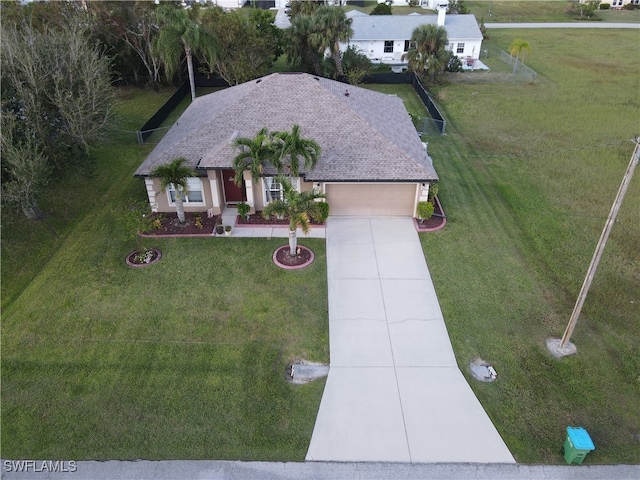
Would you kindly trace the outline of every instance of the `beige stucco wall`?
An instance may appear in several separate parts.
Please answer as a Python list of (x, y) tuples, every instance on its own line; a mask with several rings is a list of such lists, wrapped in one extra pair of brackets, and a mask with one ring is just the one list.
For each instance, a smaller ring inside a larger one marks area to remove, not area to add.
[[(148, 197), (153, 210), (159, 212), (176, 212), (175, 206), (169, 205), (169, 197), (167, 192), (162, 192), (160, 186), (160, 180), (156, 178), (151, 179), (146, 179)], [(204, 204), (194, 205), (185, 204), (184, 208), (185, 212), (204, 212), (213, 207), (211, 192), (209, 184), (209, 179), (206, 177), (199, 177), (202, 183), (202, 188), (204, 200)]]

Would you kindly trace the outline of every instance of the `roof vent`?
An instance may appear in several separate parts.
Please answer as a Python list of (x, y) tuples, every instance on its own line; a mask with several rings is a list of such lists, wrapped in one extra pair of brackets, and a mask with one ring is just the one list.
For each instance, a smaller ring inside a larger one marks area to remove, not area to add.
[(260, 83), (262, 80), (263, 79), (258, 79), (256, 82), (256, 84)]
[(319, 81), (319, 78), (314, 76), (313, 78), (317, 81)]
[(347, 97), (349, 97), (350, 94), (348, 90), (345, 90), (344, 96), (345, 95)]

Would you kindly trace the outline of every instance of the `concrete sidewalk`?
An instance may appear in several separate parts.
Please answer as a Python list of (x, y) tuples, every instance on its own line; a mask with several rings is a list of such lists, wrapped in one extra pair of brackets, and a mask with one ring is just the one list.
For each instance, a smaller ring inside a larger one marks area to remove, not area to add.
[(332, 218), (327, 223), (326, 233), (331, 367), (306, 459), (314, 461), (461, 462), (513, 463), (514, 459), (458, 368), (417, 233), (410, 218)]

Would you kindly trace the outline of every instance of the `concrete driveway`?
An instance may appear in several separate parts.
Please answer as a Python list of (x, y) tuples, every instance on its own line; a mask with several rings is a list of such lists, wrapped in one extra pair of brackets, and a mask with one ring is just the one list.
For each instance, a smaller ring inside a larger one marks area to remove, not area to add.
[(458, 368), (418, 236), (411, 218), (346, 218), (331, 217), (326, 228), (330, 344), (331, 366), (306, 459), (316, 461), (454, 462), (515, 463), (514, 459)]

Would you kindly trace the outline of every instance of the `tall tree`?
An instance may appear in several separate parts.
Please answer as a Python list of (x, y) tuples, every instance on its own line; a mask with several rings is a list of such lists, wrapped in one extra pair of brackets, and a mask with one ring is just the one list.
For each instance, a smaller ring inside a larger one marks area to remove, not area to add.
[(276, 181), (282, 186), (282, 198), (273, 200), (264, 207), (263, 216), (267, 219), (273, 215), (283, 216), (289, 218), (289, 255), (295, 256), (297, 251), (297, 228), (301, 228), (304, 233), (308, 233), (310, 226), (310, 218), (315, 215), (317, 216), (321, 215), (319, 204), (316, 200), (326, 196), (315, 189), (305, 191), (301, 193), (294, 187), (290, 179), (282, 175), (277, 177)]
[(409, 69), (416, 73), (424, 82), (433, 82), (445, 69), (448, 63), (449, 58), (449, 54), (446, 49), (448, 44), (447, 33), (444, 27), (428, 24), (418, 26), (412, 33), (410, 50), (401, 57), (408, 60)]
[(155, 87), (160, 83), (161, 60), (157, 52), (152, 51), (153, 40), (158, 33), (158, 28), (154, 2), (140, 1), (134, 2), (93, 2), (89, 4), (93, 20), (93, 29), (99, 37), (104, 38), (105, 43), (111, 44), (116, 50), (118, 57), (123, 57), (123, 62), (128, 64), (123, 74), (133, 74), (138, 82), (138, 69), (144, 67), (149, 82)]
[(42, 214), (38, 206), (37, 199), (49, 179), (51, 167), (45, 154), (42, 145), (33, 134), (20, 135), (14, 115), (9, 112), (3, 112), (2, 119), (2, 127), (0, 137), (1, 141), (3, 178), (1, 191), (3, 203), (17, 205), (26, 217), (32, 219), (42, 218)]
[[(225, 12), (219, 7), (213, 7), (203, 12), (202, 27), (208, 34), (216, 39), (218, 48), (205, 53), (204, 58), (210, 72), (218, 74), (231, 85), (236, 85), (267, 74), (272, 65), (279, 44), (276, 38), (263, 31), (243, 14), (237, 11)], [(256, 21), (267, 21), (261, 17)], [(268, 11), (267, 16), (271, 17)]]
[(325, 54), (329, 53), (335, 63), (336, 73), (338, 77), (344, 76), (342, 65), (342, 58), (340, 50), (340, 42), (345, 43), (353, 36), (352, 20), (347, 17), (342, 9), (328, 6), (323, 6), (318, 8), (313, 17), (313, 28), (314, 32), (310, 37), (311, 42), (318, 50), (321, 54)]
[(239, 137), (234, 140), (234, 146), (240, 150), (240, 151), (233, 160), (233, 167), (235, 171), (235, 176), (234, 180), (237, 185), (241, 185), (243, 180), (243, 172), (248, 169), (250, 172), (253, 180), (257, 181), (263, 170), (263, 167), (267, 164), (274, 164), (278, 167), (277, 155), (274, 148), (273, 138), (266, 128), (262, 128), (254, 138), (244, 137)]
[(156, 10), (156, 15), (160, 25), (159, 33), (153, 43), (153, 51), (159, 55), (163, 62), (167, 78), (172, 77), (179, 67), (183, 51), (186, 58), (191, 91), (192, 100), (196, 99), (193, 60), (194, 54), (201, 51), (208, 56), (212, 55), (215, 48), (215, 40), (200, 28), (198, 24), (192, 17), (188, 11), (182, 8), (168, 5), (160, 5)]
[(175, 201), (177, 216), (180, 223), (185, 224), (184, 200), (188, 192), (188, 178), (196, 176), (195, 171), (190, 167), (186, 165), (187, 159), (183, 157), (179, 157), (166, 164), (159, 165), (152, 170), (151, 176), (160, 179), (160, 185), (162, 193), (173, 186), (175, 194)]
[(277, 149), (280, 160), (279, 163), (284, 171), (285, 169), (291, 177), (299, 177), (299, 172), (301, 159), (303, 163), (303, 168), (307, 170), (315, 168), (321, 149), (317, 142), (311, 139), (305, 139), (300, 136), (300, 125), (294, 124), (291, 131), (275, 132), (273, 136), (277, 141)]
[(318, 50), (312, 42), (311, 37), (314, 32), (314, 24), (312, 15), (297, 15), (291, 18), (291, 26), (286, 32), (285, 51), (287, 58), (287, 63), (291, 65), (296, 69), (306, 72), (313, 73), (317, 75), (321, 75), (321, 58)]
[(528, 42), (518, 38), (511, 43), (510, 47), (510, 54), (515, 57), (514, 68), (513, 73), (516, 73), (519, 58), (521, 58), (520, 62), (524, 64), (524, 51), (530, 52), (530, 46)]
[[(65, 29), (42, 26), (41, 30), (35, 29), (31, 23), (3, 24), (0, 62), (3, 127), (8, 128), (3, 138), (3, 171), (2, 180), (5, 196), (2, 201), (16, 198), (8, 192), (16, 192), (16, 187), (30, 185), (31, 192), (35, 186), (42, 186), (55, 167), (60, 169), (89, 157), (90, 147), (106, 138), (114, 100), (113, 88), (110, 83), (110, 62), (98, 47), (93, 44), (79, 22), (70, 22)], [(10, 152), (12, 160), (5, 161), (4, 152)], [(6, 123), (15, 118), (15, 128)], [(31, 208), (23, 209), (24, 213), (37, 210)], [(34, 204), (30, 199), (19, 203)]]

